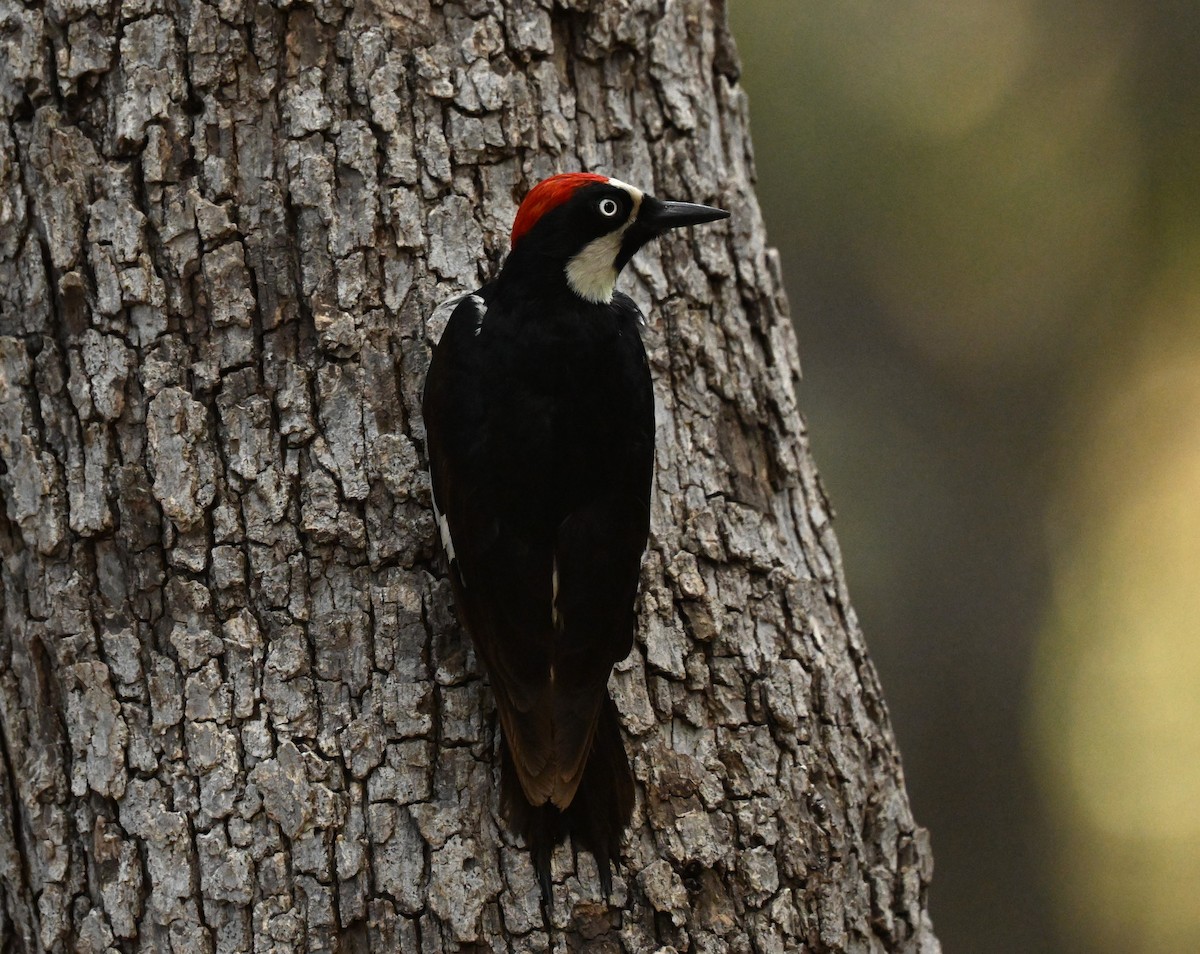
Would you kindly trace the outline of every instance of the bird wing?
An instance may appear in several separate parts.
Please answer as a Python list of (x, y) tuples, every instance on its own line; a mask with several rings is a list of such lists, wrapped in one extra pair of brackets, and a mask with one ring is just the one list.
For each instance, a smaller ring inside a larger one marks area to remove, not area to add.
[[(497, 409), (496, 392), (487, 384), (500, 359), (488, 335), (488, 302), (478, 295), (460, 301), (451, 316), (427, 376), (424, 406), (433, 495), (459, 612), (488, 671), (496, 697), (503, 731), (522, 787), (531, 804), (569, 805), (579, 787), (612, 665), (630, 652), (633, 635), (633, 605), (649, 520), (648, 503), (653, 451), (653, 402), (648, 367), (635, 323), (630, 322), (614, 361), (625, 380), (604, 412), (614, 438), (588, 450), (589, 462), (572, 465), (577, 474), (551, 476), (556, 465), (559, 402), (522, 393), (520, 406)], [(555, 482), (581, 488), (551, 523), (542, 524), (530, 514), (554, 514)], [(513, 421), (520, 424), (498, 448), (494, 435)]]
[(479, 335), (488, 319), (489, 287), (461, 297), (453, 307), (427, 372), (423, 402), (433, 501), (441, 542), (448, 561), (457, 610), (492, 680), (506, 737), (534, 773), (541, 773), (552, 755), (551, 718), (548, 699), (548, 662), (553, 634), (550, 618), (552, 553), (548, 541), (541, 546), (506, 523), (496, 484), (504, 479), (490, 461), (495, 449), (486, 437), (495, 420), (488, 383), (493, 361)]
[(552, 801), (561, 808), (570, 803), (582, 778), (600, 710), (607, 698), (607, 681), (613, 665), (627, 655), (632, 647), (635, 621), (634, 605), (649, 519), (646, 499), (614, 493), (595, 500), (571, 514), (561, 525), (556, 538), (554, 564), (557, 587), (553, 606), (557, 637), (552, 667), (552, 707), (555, 774)]

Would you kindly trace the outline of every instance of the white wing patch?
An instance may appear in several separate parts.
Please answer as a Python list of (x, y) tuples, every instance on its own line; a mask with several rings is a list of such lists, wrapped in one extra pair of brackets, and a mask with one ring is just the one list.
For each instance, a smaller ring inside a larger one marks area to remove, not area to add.
[(478, 337), (482, 331), (484, 322), (488, 311), (487, 306), (483, 298), (475, 294), (469, 296), (471, 302), (475, 308), (476, 314), (476, 322), (474, 332), (474, 336)]
[[(456, 553), (447, 518), (439, 509), (435, 492), (433, 498), (433, 506), (441, 543), (449, 564), (457, 564)], [(463, 586), (466, 586), (465, 576), (463, 575), (461, 566), (458, 567), (459, 578)]]
[[(557, 558), (554, 557), (552, 567), (552, 625), (557, 632), (562, 632), (563, 628), (563, 618), (559, 611), (557, 604), (557, 600), (559, 585), (559, 576), (557, 562)], [(551, 670), (551, 678), (553, 681), (553, 670)]]
[(456, 562), (456, 556), (452, 536), (450, 532), (448, 521), (445, 515), (437, 513), (437, 518), (441, 542), (448, 559), (452, 562)]
[(464, 299), (469, 299), (475, 311), (475, 326), (474, 333), (477, 337), (482, 330), (484, 320), (487, 313), (487, 306), (482, 297), (473, 293), (463, 293), (444, 300), (435, 307), (427, 322), (429, 337), (435, 342), (440, 340), (447, 324), (454, 311)]

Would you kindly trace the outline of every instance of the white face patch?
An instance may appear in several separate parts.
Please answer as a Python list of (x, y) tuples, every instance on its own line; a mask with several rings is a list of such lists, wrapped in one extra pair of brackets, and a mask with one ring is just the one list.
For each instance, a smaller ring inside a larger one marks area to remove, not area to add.
[(596, 303), (610, 303), (618, 275), (615, 264), (620, 251), (624, 234), (637, 219), (644, 193), (635, 187), (616, 179), (608, 178), (608, 184), (625, 190), (632, 198), (632, 209), (628, 218), (621, 227), (592, 241), (568, 261), (565, 271), (568, 283), (572, 290), (585, 300)]

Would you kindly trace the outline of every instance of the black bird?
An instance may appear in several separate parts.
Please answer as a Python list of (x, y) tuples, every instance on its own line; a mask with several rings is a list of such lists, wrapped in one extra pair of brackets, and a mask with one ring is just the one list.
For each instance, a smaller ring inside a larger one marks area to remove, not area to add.
[(633, 301), (613, 288), (620, 272), (639, 248), (668, 229), (724, 219), (729, 212), (701, 205), (659, 200), (623, 182), (595, 174), (569, 173), (546, 179), (531, 190), (515, 215), (510, 252), (497, 278), (458, 300), (432, 357), (422, 402), (435, 509), (459, 614), (491, 679), (502, 727), (501, 807), (508, 824), (527, 843), (546, 905), (551, 899), (550, 854), (567, 836), (594, 855), (605, 895), (611, 892), (611, 865), (633, 810), (633, 779), (607, 683), (612, 667), (633, 648), (635, 595), (649, 528), (655, 426), (650, 372), (640, 333), (644, 318)]

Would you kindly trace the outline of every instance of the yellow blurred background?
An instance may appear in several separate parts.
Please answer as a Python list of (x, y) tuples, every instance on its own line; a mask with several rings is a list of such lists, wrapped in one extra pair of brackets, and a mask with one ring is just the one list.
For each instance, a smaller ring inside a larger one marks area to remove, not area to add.
[(730, 20), (741, 51), (770, 240), (782, 250), (805, 373), (804, 403), (817, 459), (835, 505), (850, 586), (890, 702), (916, 814), (934, 832), (934, 921), (947, 952), (1185, 953), (1200, 952), (1200, 3), (1043, 0), (731, 0)]

